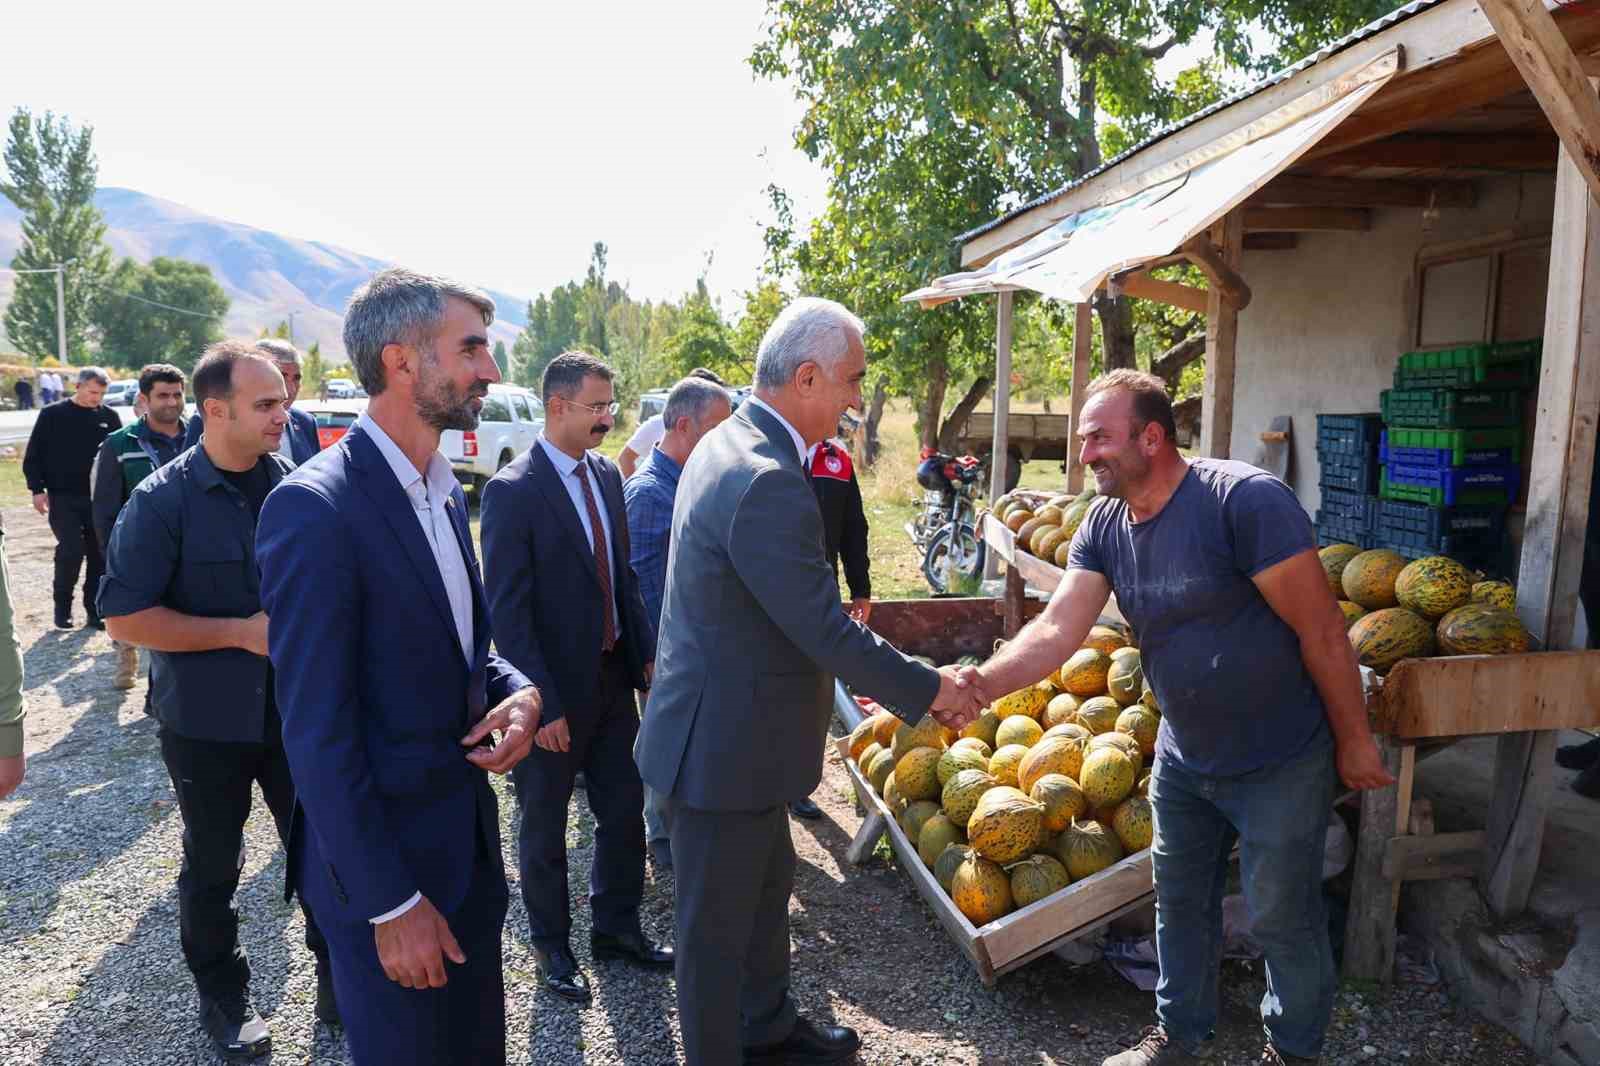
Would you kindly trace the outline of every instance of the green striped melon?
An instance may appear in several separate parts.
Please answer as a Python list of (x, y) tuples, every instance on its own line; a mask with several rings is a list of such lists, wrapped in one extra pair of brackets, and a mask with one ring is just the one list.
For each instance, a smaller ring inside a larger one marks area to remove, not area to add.
[(914, 725), (909, 723), (900, 723), (894, 732), (890, 748), (897, 764), (907, 753), (916, 748), (930, 748), (941, 751), (944, 745), (940, 722), (931, 714), (927, 714)]
[(957, 867), (973, 853), (964, 843), (956, 842), (946, 846), (931, 865), (935, 879), (948, 896), (952, 891), (954, 875)]
[(937, 803), (926, 800), (919, 800), (910, 803), (897, 819), (902, 829), (914, 846), (918, 844), (920, 835), (928, 821), (932, 818), (940, 815), (940, 809)]
[(1058, 735), (1040, 741), (1029, 750), (1017, 768), (1018, 787), (1025, 791), (1031, 791), (1034, 783), (1047, 774), (1060, 774), (1076, 779), (1083, 762), (1086, 751), (1086, 742), (1074, 737)]
[(919, 836), (915, 840), (919, 856), (927, 867), (932, 868), (936, 859), (949, 845), (964, 841), (964, 835), (945, 814), (938, 811), (921, 824)]
[(883, 792), (884, 783), (893, 771), (895, 764), (894, 754), (890, 751), (880, 751), (873, 756), (867, 770), (867, 776), (875, 791), (881, 796)]
[(1392, 607), (1373, 611), (1350, 627), (1348, 635), (1361, 663), (1382, 675), (1401, 659), (1430, 656), (1435, 652), (1435, 628), (1424, 618), (1407, 608)]
[(1125, 852), (1115, 833), (1100, 822), (1089, 820), (1075, 820), (1057, 841), (1057, 853), (1073, 880), (1080, 880), (1106, 869), (1122, 859)]
[(984, 744), (992, 750), (995, 746), (995, 740), (1000, 718), (992, 708), (987, 708), (980, 713), (978, 717), (964, 727), (960, 732), (960, 738), (973, 738), (981, 740)]
[(851, 732), (849, 738), (849, 759), (858, 764), (861, 753), (870, 745), (874, 743), (874, 728), (875, 724), (871, 716), (862, 720)]
[(1122, 711), (1122, 705), (1109, 696), (1098, 696), (1085, 701), (1079, 708), (1077, 721), (1094, 735), (1113, 731), (1116, 722)]
[(1041, 739), (1056, 736), (1063, 736), (1076, 738), (1086, 742), (1093, 737), (1093, 733), (1075, 720), (1050, 727)]
[(909, 751), (896, 762), (895, 774), (900, 793), (911, 800), (929, 800), (939, 796), (941, 785), (937, 775), (937, 768), (943, 753), (938, 749), (930, 747), (917, 747)]
[(1153, 758), (1154, 750), (1159, 729), (1160, 716), (1143, 704), (1137, 704), (1122, 711), (1115, 724), (1115, 732), (1131, 736), (1137, 743), (1142, 756), (1146, 759)]
[(986, 745), (972, 737), (958, 741), (942, 754), (936, 766), (936, 774), (941, 790), (958, 771), (965, 769), (987, 770), (990, 755)]
[(988, 772), (1002, 785), (1018, 786), (1018, 770), (1029, 749), (1016, 744), (1001, 746), (990, 759)]
[[(1484, 604), (1515, 612), (1516, 607), (1516, 589), (1510, 582), (1501, 580), (1488, 580), (1475, 583), (1471, 591), (1471, 602)], [(1600, 491), (1600, 486), (1596, 486), (1594, 491)]]
[(1344, 617), (1347, 631), (1351, 625), (1368, 613), (1365, 608), (1351, 601), (1340, 599), (1338, 605)]
[(981, 796), (989, 790), (998, 786), (1000, 782), (986, 772), (977, 770), (961, 770), (942, 789), (941, 800), (945, 813), (957, 827), (965, 830)]
[(1082, 648), (1071, 656), (1060, 669), (1059, 674), (1064, 690), (1082, 698), (1096, 697), (1105, 693), (1111, 662), (1109, 653), (1093, 648)]
[(1088, 811), (1088, 802), (1081, 788), (1074, 779), (1064, 774), (1050, 773), (1038, 778), (1029, 790), (1029, 796), (1044, 805), (1043, 824), (1046, 833), (1052, 835), (1062, 832), (1071, 824), (1072, 819), (1083, 816)]
[(867, 773), (874, 757), (884, 749), (873, 740), (862, 750), (856, 758), (856, 763), (863, 773)]
[(1135, 778), (1144, 766), (1144, 753), (1139, 741), (1131, 735), (1117, 730), (1097, 735), (1087, 744), (1085, 755), (1105, 747), (1114, 747), (1122, 751), (1134, 765)]
[(1003, 724), (1005, 719), (1015, 716), (1037, 719), (1050, 698), (1046, 691), (1035, 685), (1008, 694), (995, 701), (991, 708)]
[(1468, 603), (1446, 614), (1439, 622), (1436, 631), (1440, 651), (1446, 655), (1511, 654), (1528, 652), (1532, 645), (1531, 636), (1514, 613), (1483, 603)]
[(1009, 877), (999, 864), (983, 857), (974, 850), (969, 853), (957, 867), (952, 876), (950, 893), (951, 899), (973, 925), (981, 927), (1005, 915), (1014, 909)]
[(1349, 560), (1341, 575), (1341, 583), (1345, 598), (1369, 610), (1378, 610), (1396, 606), (1395, 584), (1407, 561), (1396, 552), (1386, 549), (1372, 549), (1361, 552)]
[(1123, 801), (1115, 810), (1112, 821), (1112, 828), (1124, 850), (1130, 854), (1146, 849), (1153, 843), (1153, 812), (1148, 799), (1140, 795), (1133, 795)]
[(1143, 690), (1143, 675), (1141, 658), (1137, 649), (1125, 648), (1113, 653), (1113, 661), (1109, 669), (1107, 681), (1108, 694), (1121, 706), (1126, 707), (1138, 702)]
[(1013, 862), (1029, 854), (1043, 833), (1043, 805), (1016, 788), (1001, 786), (984, 792), (970, 818), (967, 828), (969, 842), (983, 857), (1002, 864)]
[(1018, 715), (1003, 719), (997, 731), (996, 741), (998, 746), (1003, 747), (1015, 744), (1028, 748), (1033, 746), (1042, 737), (1043, 729), (1034, 718)]
[(1128, 646), (1129, 642), (1124, 634), (1113, 626), (1101, 623), (1092, 626), (1081, 647), (1098, 650), (1108, 657), (1118, 649)]
[(1078, 780), (1092, 808), (1111, 807), (1119, 803), (1133, 791), (1137, 778), (1135, 765), (1126, 752), (1115, 747), (1107, 746), (1087, 753), (1080, 771)]
[(1470, 572), (1458, 562), (1441, 554), (1417, 559), (1409, 563), (1400, 571), (1395, 584), (1395, 595), (1399, 604), (1432, 621), (1436, 621), (1452, 610), (1470, 602), (1473, 579)]
[(1327, 545), (1318, 552), (1319, 559), (1325, 572), (1330, 589), (1336, 598), (1342, 598), (1344, 594), (1342, 584), (1342, 573), (1350, 561), (1361, 553), (1362, 549), (1355, 545), (1344, 543)]
[(1075, 721), (1077, 711), (1083, 701), (1069, 693), (1063, 692), (1058, 694), (1050, 700), (1040, 718), (1040, 723), (1047, 730), (1061, 724)]
[(1041, 854), (1034, 854), (1010, 867), (1009, 871), (1011, 892), (1015, 906), (1020, 909), (1049, 896), (1067, 887), (1070, 883), (1070, 875), (1057, 858)]

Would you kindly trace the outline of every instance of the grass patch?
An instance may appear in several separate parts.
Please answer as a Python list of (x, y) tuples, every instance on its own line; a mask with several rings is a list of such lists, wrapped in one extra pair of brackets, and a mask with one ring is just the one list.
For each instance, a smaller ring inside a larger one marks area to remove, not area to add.
[(0, 506), (7, 507), (29, 505), (31, 501), (31, 494), (28, 490), (22, 470), (19, 450), (17, 457), (10, 459), (0, 459)]

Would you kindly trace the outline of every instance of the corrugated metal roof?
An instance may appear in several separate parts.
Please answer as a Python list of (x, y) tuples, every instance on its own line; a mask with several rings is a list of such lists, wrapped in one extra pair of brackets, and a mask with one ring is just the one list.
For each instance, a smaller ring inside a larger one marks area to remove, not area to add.
[(1074, 181), (1014, 209), (1000, 217), (957, 236), (953, 243), (961, 244), (990, 231), (1013, 219), (1057, 198), (1175, 133), (1207, 117), (1270, 87), (1285, 81), (1345, 49), (1447, 0), (1413, 0), (1376, 20), (1239, 92), (1194, 113), (1164, 128)]

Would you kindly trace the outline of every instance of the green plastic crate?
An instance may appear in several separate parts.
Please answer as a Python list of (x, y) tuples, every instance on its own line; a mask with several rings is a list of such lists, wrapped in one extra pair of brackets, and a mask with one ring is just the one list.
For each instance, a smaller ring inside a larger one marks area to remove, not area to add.
[[(1385, 472), (1380, 474), (1380, 490), (1379, 495), (1381, 499), (1422, 503), (1434, 507), (1445, 507), (1446, 489), (1442, 486), (1430, 487), (1390, 483)], [(1452, 507), (1496, 506), (1507, 506), (1512, 501), (1504, 489), (1479, 489), (1457, 491)]]
[(1537, 382), (1538, 364), (1527, 362), (1507, 362), (1462, 366), (1419, 368), (1396, 367), (1393, 376), (1394, 388), (1398, 390), (1437, 388), (1520, 388), (1531, 388)]
[(1516, 390), (1463, 390), (1437, 388), (1429, 389), (1385, 390), (1381, 395), (1381, 407), (1385, 424), (1391, 427), (1470, 428), (1520, 425), (1522, 417), (1521, 393)]
[(1407, 370), (1424, 370), (1454, 368), (1477, 368), (1512, 362), (1537, 362), (1542, 352), (1542, 338), (1532, 340), (1469, 345), (1437, 350), (1406, 353), (1399, 358), (1398, 367)]
[(1513, 462), (1520, 461), (1524, 431), (1520, 428), (1452, 429), (1403, 428), (1396, 427), (1387, 429), (1387, 437), (1390, 448), (1420, 448), (1453, 451), (1453, 466), (1466, 465), (1466, 452), (1511, 449)]

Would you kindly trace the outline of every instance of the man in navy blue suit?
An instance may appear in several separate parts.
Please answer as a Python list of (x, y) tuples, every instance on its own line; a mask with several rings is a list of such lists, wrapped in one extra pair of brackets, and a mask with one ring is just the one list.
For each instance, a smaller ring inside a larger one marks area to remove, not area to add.
[(655, 652), (654, 630), (633, 571), (620, 472), (612, 462), (590, 451), (610, 431), (617, 410), (610, 367), (587, 353), (567, 351), (550, 362), (541, 383), (547, 423), (538, 441), (491, 480), (484, 491), (481, 522), (486, 580), (498, 647), (510, 663), (533, 680), (543, 694), (543, 717), (533, 753), (514, 772), (520, 819), (519, 864), (531, 935), (543, 984), (554, 994), (586, 1006), (592, 999), (588, 983), (571, 951), (566, 852), (567, 815), (576, 773), (582, 770), (597, 829), (590, 887), (592, 958), (618, 959), (651, 968), (672, 969), (673, 953), (644, 934), (638, 916), (644, 876), (643, 786), (631, 753), (640, 723), (633, 692), (648, 688)]
[[(254, 347), (268, 355), (275, 363), (284, 379), (287, 395), (286, 408), (289, 419), (277, 451), (296, 466), (303, 464), (322, 449), (315, 418), (306, 411), (293, 408), (302, 383), (301, 354), (290, 342), (276, 338), (266, 338), (255, 342)], [(198, 444), (203, 431), (203, 411), (197, 410), (196, 415), (189, 420), (185, 429), (184, 448)]]
[(499, 378), (486, 335), (494, 304), (481, 291), (395, 268), (378, 274), (353, 295), (345, 320), (344, 344), (372, 402), (347, 434), (280, 484), (262, 510), (257, 546), (285, 749), (300, 802), (289, 844), (289, 884), (314, 908), (330, 946), (335, 990), (356, 1064), (504, 1063), (505, 1053), (501, 934), (507, 899), (495, 799), (485, 772), (506, 773), (530, 751), (540, 712), (540, 696), (529, 680), (490, 651), (490, 621), (460, 489), (437, 446), (441, 430), (474, 428), (487, 386)]

